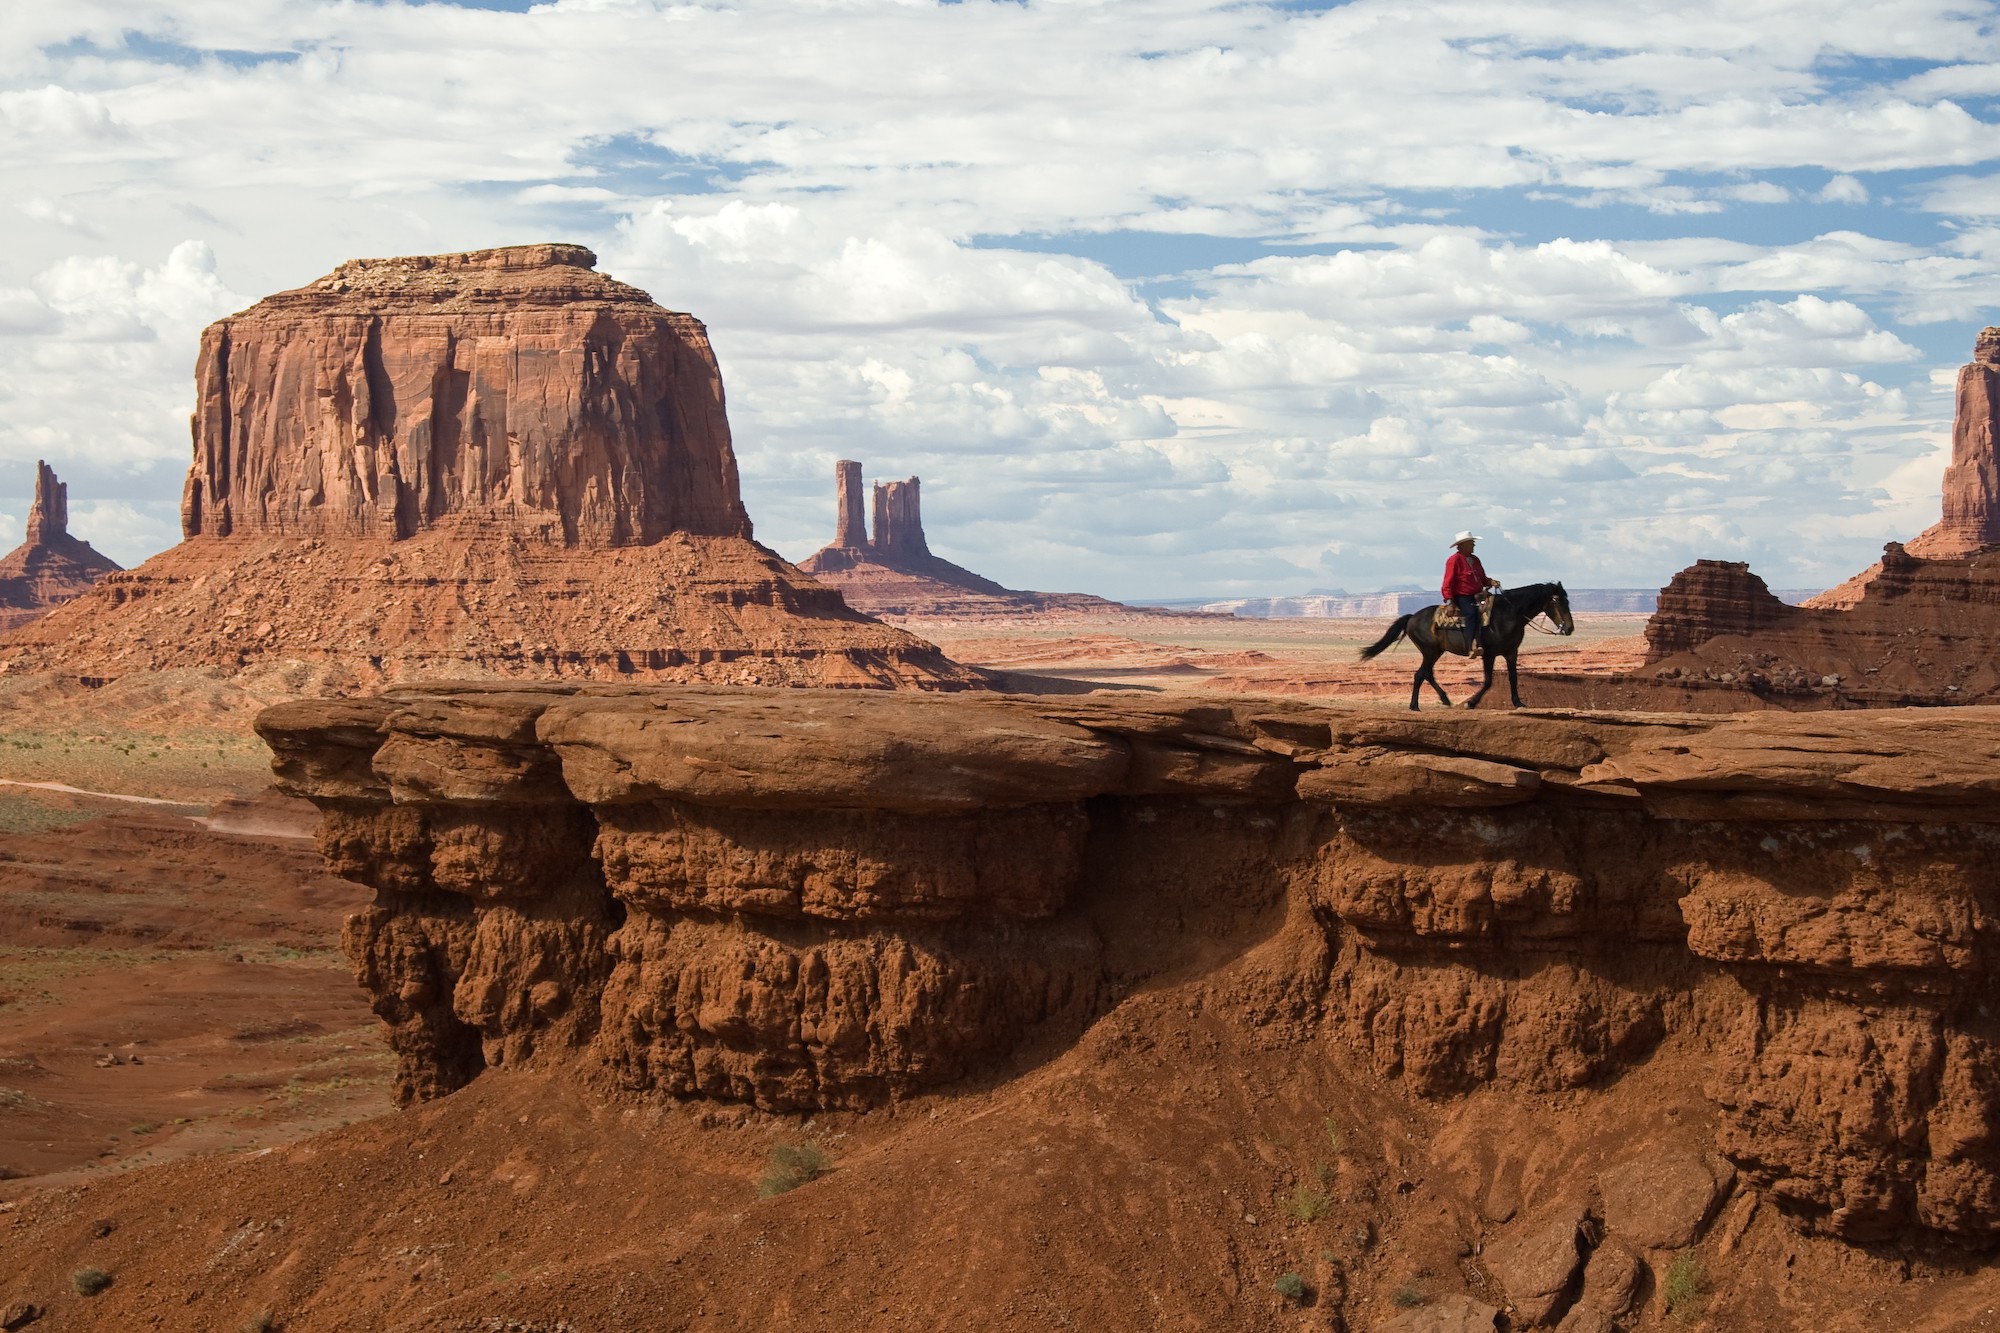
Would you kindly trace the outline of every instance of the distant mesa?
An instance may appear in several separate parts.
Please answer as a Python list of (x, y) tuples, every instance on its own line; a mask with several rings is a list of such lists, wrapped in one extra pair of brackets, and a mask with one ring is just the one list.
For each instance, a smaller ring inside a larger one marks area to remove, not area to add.
[(192, 461), (182, 496), (183, 543), (0, 641), (8, 666), (108, 679), (134, 670), (221, 669), (304, 662), (361, 684), (417, 676), (507, 676), (965, 688), (979, 679), (916, 637), (863, 617), (754, 540), (740, 491), (719, 369), (701, 322), (595, 270), (596, 255), (580, 245), (538, 244), (458, 254), (348, 261), (323, 278), (212, 324), (200, 339)]
[(120, 566), (68, 532), (67, 488), (46, 462), (38, 461), (34, 496), (29, 511), (24, 542), (0, 559), (0, 633), (39, 619), (58, 606), (85, 594), (103, 576), (121, 570)]
[(1087, 594), (1045, 593), (1010, 589), (931, 553), (921, 518), (920, 478), (874, 483), (872, 493), (873, 538), (864, 521), (862, 463), (843, 459), (835, 464), (836, 519), (834, 540), (798, 566), (820, 581), (838, 589), (850, 607), (871, 615), (958, 618), (1052, 613), (1139, 614), (1140, 609)]

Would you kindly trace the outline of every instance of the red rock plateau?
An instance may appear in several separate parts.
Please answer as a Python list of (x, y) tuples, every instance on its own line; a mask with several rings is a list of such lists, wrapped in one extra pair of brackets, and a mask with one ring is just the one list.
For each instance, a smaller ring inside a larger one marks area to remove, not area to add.
[(1027, 592), (1010, 589), (931, 553), (921, 521), (919, 478), (874, 483), (872, 497), (873, 537), (869, 537), (863, 514), (861, 463), (845, 459), (836, 463), (836, 529), (834, 541), (801, 563), (800, 568), (822, 582), (840, 590), (848, 605), (871, 615), (893, 618), (920, 617), (930, 620), (975, 620), (1058, 614), (1087, 616), (1133, 614), (1135, 609), (1093, 595)]
[[(186, 1161), (20, 1198), (0, 1239), (1, 1299), (35, 1303), (47, 1328), (273, 1326), (325, 1329), (1325, 1328), (1382, 1329), (1969, 1329), (2000, 1297), (1986, 1254), (2000, 1232), (1992, 940), (2000, 709), (1699, 717), (1462, 712), (1416, 718), (1360, 705), (580, 686), (402, 688), (377, 699), (287, 703), (261, 717), (282, 786), (316, 803), (328, 867), (374, 888), (343, 939), (395, 1052), (404, 1111), (262, 1154)], [(87, 1264), (113, 1279), (94, 1297), (68, 1283)]]
[(586, 248), (551, 243), (453, 255), (349, 262), (310, 286), (272, 296), (204, 331), (197, 369), (198, 398), (180, 544), (0, 641), (9, 669), (110, 680), (133, 672), (199, 668), (232, 672), (303, 662), (336, 685), (424, 675), (629, 677), (790, 684), (964, 688), (977, 680), (921, 640), (863, 617), (751, 538), (725, 415), (722, 381), (702, 324), (597, 271)]
[(35, 488), (22, 545), (0, 558), (0, 633), (30, 622), (58, 605), (82, 595), (107, 574), (118, 571), (120, 566), (68, 532), (67, 488), (45, 462), (38, 462)]

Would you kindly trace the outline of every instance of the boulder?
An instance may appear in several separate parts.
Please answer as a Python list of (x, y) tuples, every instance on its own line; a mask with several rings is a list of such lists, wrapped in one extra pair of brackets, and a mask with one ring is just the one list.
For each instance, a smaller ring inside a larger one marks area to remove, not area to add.
[(1643, 1250), (1676, 1249), (1692, 1243), (1700, 1234), (1734, 1178), (1734, 1169), (1714, 1155), (1683, 1152), (1665, 1152), (1635, 1157), (1605, 1170), (1598, 1178), (1607, 1233)]
[(1567, 1302), (1572, 1284), (1583, 1264), (1582, 1233), (1589, 1216), (1585, 1204), (1570, 1200), (1533, 1217), (1510, 1224), (1500, 1236), (1487, 1242), (1481, 1256), (1486, 1269), (1505, 1292), (1521, 1324), (1531, 1326), (1549, 1324)]

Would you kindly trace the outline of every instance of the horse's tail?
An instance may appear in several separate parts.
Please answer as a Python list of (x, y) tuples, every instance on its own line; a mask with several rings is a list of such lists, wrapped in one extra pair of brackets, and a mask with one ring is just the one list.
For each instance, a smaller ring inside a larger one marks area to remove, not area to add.
[(1359, 652), (1359, 658), (1364, 661), (1371, 660), (1388, 649), (1405, 635), (1411, 622), (1415, 617), (1415, 612), (1402, 616), (1390, 626), (1379, 640)]

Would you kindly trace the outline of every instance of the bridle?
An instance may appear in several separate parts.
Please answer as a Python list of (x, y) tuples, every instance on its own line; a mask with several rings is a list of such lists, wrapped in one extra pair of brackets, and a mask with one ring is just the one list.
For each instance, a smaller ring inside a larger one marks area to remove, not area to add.
[[(1525, 619), (1523, 623), (1525, 629), (1551, 637), (1567, 637), (1573, 634), (1574, 630), (1573, 622), (1569, 629), (1565, 629), (1555, 620), (1552, 608), (1555, 598), (1552, 594), (1544, 607), (1532, 617)], [(1536, 622), (1543, 617), (1549, 618), (1551, 628), (1545, 628)]]

